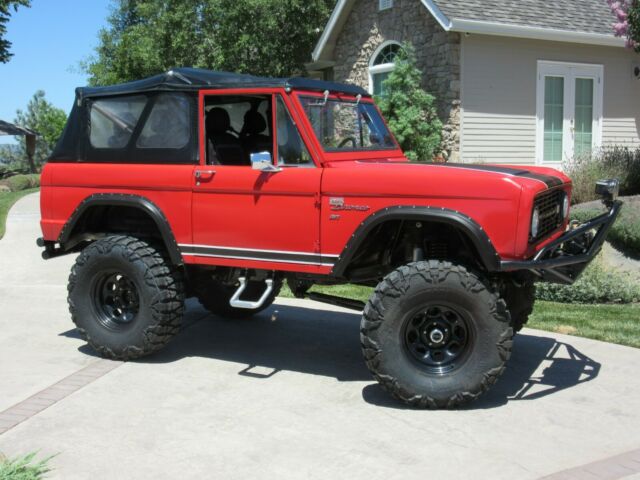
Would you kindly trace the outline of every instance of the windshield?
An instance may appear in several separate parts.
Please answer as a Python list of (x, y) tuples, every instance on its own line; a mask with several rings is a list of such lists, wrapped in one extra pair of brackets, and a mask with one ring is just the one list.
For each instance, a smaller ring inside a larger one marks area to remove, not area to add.
[(372, 103), (359, 103), (334, 99), (325, 100), (317, 97), (302, 97), (301, 102), (317, 138), (325, 150), (329, 152), (340, 152), (370, 150), (386, 150), (398, 148), (378, 111)]

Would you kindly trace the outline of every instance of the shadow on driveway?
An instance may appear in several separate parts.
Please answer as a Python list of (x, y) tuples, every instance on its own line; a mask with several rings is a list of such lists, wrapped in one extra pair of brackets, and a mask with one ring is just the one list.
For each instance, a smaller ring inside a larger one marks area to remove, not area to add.
[[(360, 314), (333, 312), (300, 307), (275, 305), (255, 317), (244, 320), (228, 320), (209, 315), (195, 315), (194, 308), (190, 309), (185, 328), (164, 350), (150, 357), (137, 361), (143, 363), (162, 363), (173, 362), (186, 357), (201, 357), (238, 363), (244, 365), (237, 374), (265, 381), (282, 371), (292, 371), (335, 378), (340, 381), (368, 381), (372, 379), (363, 361), (359, 341)], [(504, 374), (488, 393), (470, 405), (468, 409), (491, 408), (516, 400), (534, 400), (572, 387), (597, 378), (601, 365), (569, 345), (544, 336), (520, 334), (515, 337), (513, 352)], [(392, 408), (406, 408), (384, 391), (376, 382), (363, 388), (362, 398), (370, 404)], [(84, 345), (79, 348), (84, 354), (97, 355), (90, 347)], [(60, 335), (75, 337), (75, 331), (71, 330)]]

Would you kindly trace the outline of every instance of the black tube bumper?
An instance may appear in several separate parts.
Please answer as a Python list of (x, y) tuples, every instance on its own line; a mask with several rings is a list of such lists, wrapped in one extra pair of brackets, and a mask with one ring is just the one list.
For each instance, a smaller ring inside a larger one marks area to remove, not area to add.
[(540, 250), (531, 260), (521, 261), (501, 261), (501, 270), (505, 272), (511, 272), (527, 270), (533, 273), (541, 280), (556, 283), (573, 284), (588, 265), (600, 251), (610, 229), (615, 222), (622, 206), (623, 202), (616, 200), (614, 201), (606, 202), (609, 211), (587, 222), (569, 230), (563, 235)]

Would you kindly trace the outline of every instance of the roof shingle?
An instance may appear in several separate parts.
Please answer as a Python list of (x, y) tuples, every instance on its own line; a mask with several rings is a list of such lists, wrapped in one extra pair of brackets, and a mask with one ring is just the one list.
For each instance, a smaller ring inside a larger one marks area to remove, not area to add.
[(537, 27), (569, 31), (613, 35), (612, 25), (616, 20), (605, 0), (494, 0), (432, 0), (449, 20), (457, 19), (472, 20), (505, 24)]

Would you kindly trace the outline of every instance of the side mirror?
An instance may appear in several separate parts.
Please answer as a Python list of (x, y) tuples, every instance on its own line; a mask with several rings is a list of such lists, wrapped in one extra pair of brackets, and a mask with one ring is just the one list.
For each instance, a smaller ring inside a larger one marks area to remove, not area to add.
[(283, 169), (277, 167), (273, 165), (272, 161), (272, 157), (270, 152), (265, 151), (263, 152), (251, 153), (250, 156), (251, 165), (253, 170), (258, 170), (264, 172), (278, 172)]

